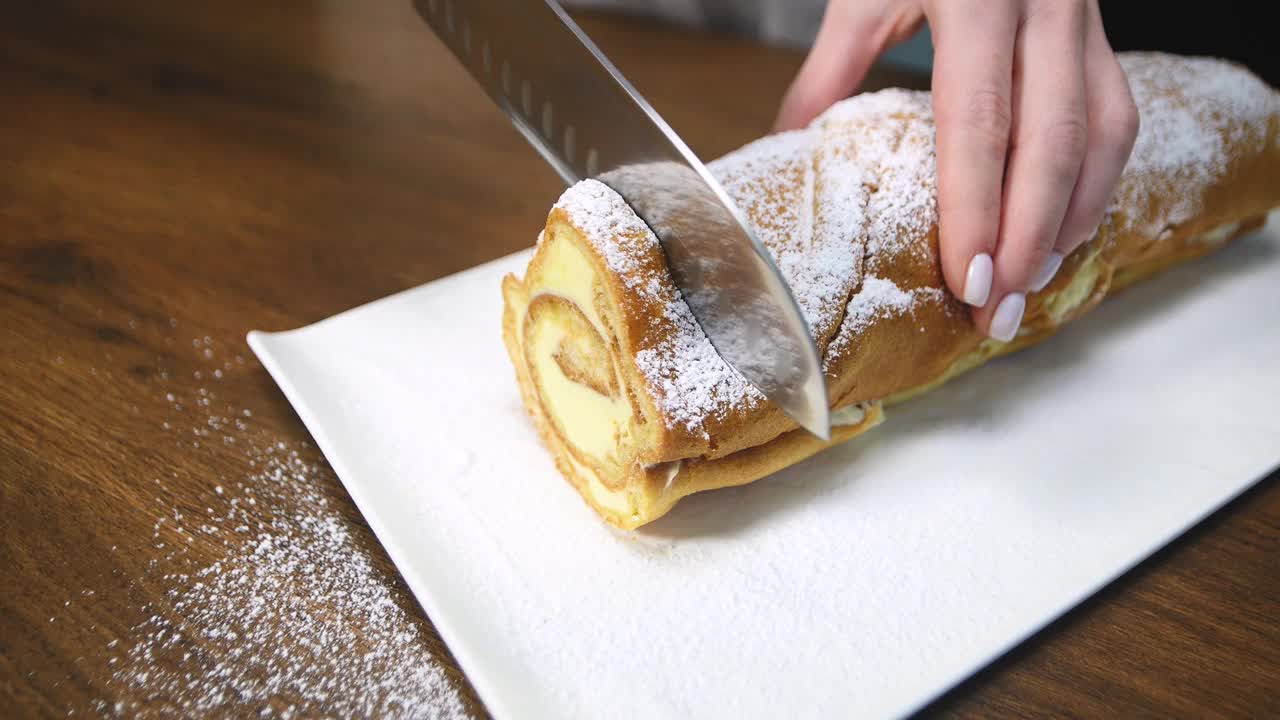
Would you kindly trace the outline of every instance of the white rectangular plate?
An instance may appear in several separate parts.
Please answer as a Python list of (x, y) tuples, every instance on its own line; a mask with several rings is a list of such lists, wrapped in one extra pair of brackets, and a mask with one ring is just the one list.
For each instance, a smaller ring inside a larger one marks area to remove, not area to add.
[(990, 364), (894, 411), (874, 432), (755, 484), (688, 498), (669, 516), (633, 535), (612, 531), (595, 517), (556, 471), (525, 415), (500, 337), (500, 276), (523, 269), (527, 252), (508, 257), (286, 333), (250, 333), (249, 342), (297, 411), (495, 718), (662, 718), (893, 717), (911, 713), (1044, 626), (1266, 475), (1280, 460), (1280, 223), (1274, 215), (1269, 227), (1204, 260), (1175, 269), (1113, 299), (1045, 344)]

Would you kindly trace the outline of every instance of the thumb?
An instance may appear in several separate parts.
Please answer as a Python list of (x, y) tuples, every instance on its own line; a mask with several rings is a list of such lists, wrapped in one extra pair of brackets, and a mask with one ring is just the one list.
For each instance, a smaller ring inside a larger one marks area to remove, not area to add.
[(832, 0), (829, 4), (812, 47), (796, 77), (785, 94), (773, 128), (774, 132), (803, 128), (835, 102), (851, 96), (861, 83), (874, 62), (890, 46), (910, 36), (923, 20), (923, 15), (909, 18), (887, 18), (879, 8), (873, 16), (852, 6), (874, 5), (874, 3), (851, 3)]

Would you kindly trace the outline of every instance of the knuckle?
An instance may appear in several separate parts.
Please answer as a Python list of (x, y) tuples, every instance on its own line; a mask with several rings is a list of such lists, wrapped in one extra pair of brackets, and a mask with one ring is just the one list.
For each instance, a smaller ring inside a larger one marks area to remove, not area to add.
[(1078, 171), (1087, 150), (1089, 141), (1087, 125), (1083, 118), (1069, 117), (1054, 121), (1045, 130), (1046, 155), (1050, 170), (1057, 174), (1074, 173)]
[(1032, 0), (1026, 4), (1024, 17), (1025, 21), (1029, 23), (1040, 20), (1050, 20), (1057, 21), (1063, 18), (1078, 16), (1082, 17), (1087, 6), (1085, 0)]
[(966, 108), (965, 127), (976, 140), (983, 143), (989, 148), (1002, 149), (1007, 146), (1012, 123), (1010, 103), (1009, 99), (996, 90), (978, 90), (971, 95)]

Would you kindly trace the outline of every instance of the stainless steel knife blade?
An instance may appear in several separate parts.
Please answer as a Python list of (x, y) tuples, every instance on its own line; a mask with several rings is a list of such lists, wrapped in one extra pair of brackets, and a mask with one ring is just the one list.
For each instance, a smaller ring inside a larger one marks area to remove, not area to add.
[(820, 357), (809, 328), (785, 280), (744, 217), (708, 169), (554, 0), (413, 0), (420, 15), (519, 130), (570, 186), (590, 176), (612, 187), (652, 229), (662, 245), (676, 283), (695, 318), (721, 357), (798, 424), (825, 440), (830, 438), (830, 408)]

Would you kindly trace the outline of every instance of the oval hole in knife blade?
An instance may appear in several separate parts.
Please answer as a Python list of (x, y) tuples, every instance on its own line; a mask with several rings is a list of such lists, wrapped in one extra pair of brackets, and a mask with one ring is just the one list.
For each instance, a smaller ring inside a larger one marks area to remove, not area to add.
[(563, 146), (568, 163), (573, 164), (575, 160), (576, 140), (576, 131), (573, 125), (567, 125), (564, 132)]
[(550, 100), (545, 100), (543, 104), (542, 115), (542, 126), (543, 134), (550, 140), (554, 140), (553, 125), (553, 109)]

